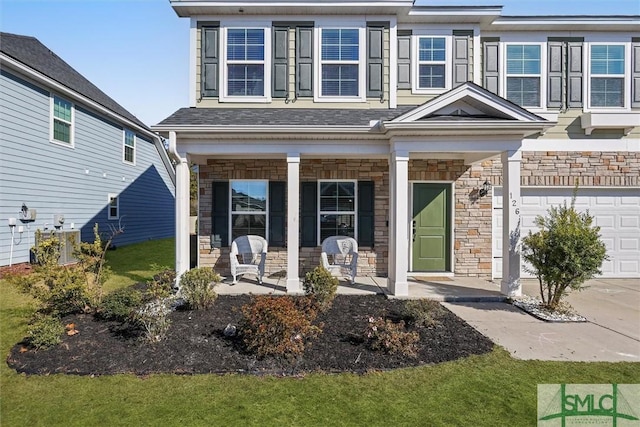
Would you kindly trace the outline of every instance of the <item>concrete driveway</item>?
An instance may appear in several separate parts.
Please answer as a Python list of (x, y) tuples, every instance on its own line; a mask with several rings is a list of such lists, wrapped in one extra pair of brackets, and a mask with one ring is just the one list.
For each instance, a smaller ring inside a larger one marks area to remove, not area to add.
[[(577, 312), (589, 320), (585, 323), (552, 323), (539, 320), (508, 304), (496, 302), (462, 303), (444, 303), (444, 305), (482, 333), (509, 351), (513, 357), (524, 359), (582, 361), (621, 361), (640, 362), (640, 279), (599, 279), (588, 282), (588, 288), (581, 292), (573, 292), (566, 299), (575, 308)], [(523, 293), (530, 295), (539, 295), (537, 280), (524, 280), (523, 285)]]

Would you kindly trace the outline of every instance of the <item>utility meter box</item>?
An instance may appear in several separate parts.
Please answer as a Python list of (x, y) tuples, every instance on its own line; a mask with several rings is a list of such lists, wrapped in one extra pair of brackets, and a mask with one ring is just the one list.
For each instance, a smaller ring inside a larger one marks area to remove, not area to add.
[(20, 211), (19, 216), (21, 221), (24, 222), (31, 222), (36, 220), (37, 213), (36, 209), (25, 209)]
[(60, 214), (55, 214), (54, 217), (53, 223), (54, 227), (58, 228), (63, 226), (65, 218), (64, 219), (64, 215)]

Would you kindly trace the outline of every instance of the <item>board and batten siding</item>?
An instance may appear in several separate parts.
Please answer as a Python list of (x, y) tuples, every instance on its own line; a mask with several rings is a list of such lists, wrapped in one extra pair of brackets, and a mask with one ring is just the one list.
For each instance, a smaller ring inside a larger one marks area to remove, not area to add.
[[(125, 232), (113, 242), (120, 245), (173, 236), (175, 228), (174, 202), (175, 192), (173, 183), (153, 142), (137, 135), (135, 147), (135, 165), (123, 163), (123, 127), (74, 103), (74, 147), (69, 147), (49, 142), (50, 96), (47, 90), (36, 86), (6, 71), (2, 71), (0, 78), (0, 174), (0, 265), (9, 265), (12, 237), (7, 218), (17, 218), (17, 225), (14, 231), (12, 264), (29, 261), (29, 249), (34, 243), (35, 229), (52, 228), (54, 215), (64, 214), (63, 230), (80, 229), (83, 240), (93, 240), (92, 226), (98, 222), (100, 231), (108, 233), (110, 224), (117, 226), (118, 220), (108, 220), (108, 194), (119, 195), (120, 219)], [(19, 213), (23, 203), (37, 211), (36, 221), (29, 223), (21, 223)], [(20, 225), (24, 231), (18, 234)]]

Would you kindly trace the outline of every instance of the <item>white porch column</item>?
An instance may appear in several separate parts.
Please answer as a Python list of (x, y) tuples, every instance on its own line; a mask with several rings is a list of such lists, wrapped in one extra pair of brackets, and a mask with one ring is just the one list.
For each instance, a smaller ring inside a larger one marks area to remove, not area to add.
[(300, 157), (299, 153), (291, 153), (287, 155), (287, 285), (287, 293), (301, 293), (302, 289), (299, 274), (299, 238), (300, 180), (299, 176), (300, 164)]
[(186, 158), (180, 157), (176, 150), (176, 132), (170, 132), (169, 149), (173, 158), (177, 161), (176, 168), (175, 213), (175, 266), (178, 280), (184, 272), (188, 271), (190, 267), (189, 220), (189, 206), (190, 188), (189, 184), (190, 176), (189, 165)]
[(520, 252), (521, 232), (520, 204), (521, 198), (520, 183), (521, 151), (506, 151), (501, 153), (503, 176), (503, 250), (501, 292), (508, 296), (521, 296), (520, 274), (521, 262)]
[(408, 284), (407, 279), (409, 246), (408, 225), (408, 205), (409, 201), (408, 194), (409, 187), (408, 182), (408, 171), (409, 153), (396, 151), (391, 154), (390, 177), (390, 218), (389, 269), (388, 288), (391, 294), (398, 296), (408, 296)]

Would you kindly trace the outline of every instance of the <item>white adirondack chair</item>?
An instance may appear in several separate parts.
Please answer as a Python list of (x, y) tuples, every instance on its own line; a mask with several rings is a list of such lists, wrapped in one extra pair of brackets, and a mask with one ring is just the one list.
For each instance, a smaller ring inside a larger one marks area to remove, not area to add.
[(333, 276), (340, 277), (348, 277), (352, 284), (355, 283), (355, 278), (357, 273), (358, 245), (356, 239), (346, 236), (329, 236), (322, 243), (321, 262), (323, 267), (329, 271)]
[(230, 256), (230, 261), (231, 273), (233, 277), (233, 284), (237, 284), (237, 277), (246, 274), (251, 274), (256, 276), (260, 284), (262, 284), (267, 253), (268, 245), (267, 241), (260, 236), (254, 235), (245, 235), (237, 238), (232, 242)]

